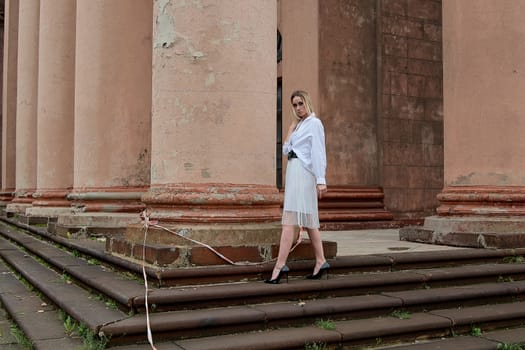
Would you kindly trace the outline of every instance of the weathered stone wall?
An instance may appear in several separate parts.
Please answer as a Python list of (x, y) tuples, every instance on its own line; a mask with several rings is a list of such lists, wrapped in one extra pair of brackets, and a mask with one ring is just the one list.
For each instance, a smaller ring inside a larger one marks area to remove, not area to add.
[(376, 2), (367, 0), (322, 0), (319, 9), (320, 16), (319, 35), (319, 66), (320, 116), (325, 124), (328, 168), (327, 180), (330, 185), (378, 186), (378, 173), (377, 108)]
[(399, 218), (422, 217), (433, 213), (438, 204), (436, 196), (443, 188), (443, 84), (441, 24), (442, 20), (441, 0), (382, 0), (380, 11), (382, 79), (382, 128), (383, 162), (382, 173), (385, 196), (385, 206)]

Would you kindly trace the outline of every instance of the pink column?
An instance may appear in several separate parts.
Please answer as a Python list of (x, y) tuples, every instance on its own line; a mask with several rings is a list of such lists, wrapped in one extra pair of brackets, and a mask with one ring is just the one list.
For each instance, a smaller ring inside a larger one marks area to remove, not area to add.
[(1, 204), (5, 205), (11, 201), (15, 190), (16, 150), (16, 122), (17, 68), (18, 46), (18, 24), (19, 4), (19, 0), (5, 0), (5, 10), (3, 58), (3, 75), (2, 98), (2, 191), (0, 195)]
[(38, 43), (39, 21), (39, 0), (33, 1), (22, 1), (19, 5), (19, 23), (17, 80), (18, 78), (17, 93), (16, 126), (16, 198), (7, 206), (7, 211), (25, 213), (25, 209), (30, 206), (33, 200), (32, 196), (36, 187), (36, 124), (38, 91), (37, 87), (38, 77)]
[(74, 170), (74, 192), (69, 198), (81, 201), (86, 211), (141, 211), (140, 196), (149, 184), (151, 103), (151, 52), (152, 6), (150, 1), (139, 1), (130, 6), (128, 0), (78, 0), (77, 5), (75, 95)]
[(73, 190), (67, 197), (75, 206), (77, 214), (59, 215), (57, 222), (57, 233), (71, 232), (80, 227), (99, 227), (106, 233), (130, 223), (140, 221), (139, 214), (145, 206), (141, 201), (141, 196), (147, 189), (150, 179), (151, 97), (151, 55), (152, 5), (150, 0), (133, 1), (133, 5), (127, 0), (78, 0), (76, 11), (74, 138), (74, 167)]
[[(253, 245), (276, 242), (280, 226), (275, 224), (280, 215), (279, 207), (280, 199), (275, 183), (276, 27), (276, 1), (242, 0), (225, 1), (215, 0), (206, 2), (206, 7), (196, 1), (177, 6), (177, 2), (156, 2), (154, 9), (152, 143), (151, 190), (142, 198), (151, 210), (151, 217), (174, 229), (184, 229), (192, 238), (218, 246)], [(174, 235), (158, 230), (151, 230), (149, 235), (151, 242), (187, 247), (189, 243)], [(127, 238), (138, 243), (142, 236), (140, 227), (127, 230)], [(181, 264), (200, 262), (193, 260), (177, 262)]]
[(437, 217), (426, 218), (425, 226), (435, 231), (440, 242), (448, 244), (487, 247), (525, 247), (525, 163), (525, 144), (522, 139), (525, 132), (525, 102), (523, 95), (525, 80), (521, 78), (525, 68), (525, 25), (521, 15), (525, 9), (525, 4), (519, 0), (512, 0), (499, 2), (490, 0), (443, 0), (444, 86), (444, 171), (445, 187), (438, 197), (440, 204)]
[(39, 68), (38, 73), (37, 148), (37, 190), (34, 196), (33, 208), (27, 208), (27, 214), (34, 216), (55, 216), (62, 211), (69, 210), (69, 203), (66, 199), (66, 195), (73, 185), (73, 142), (74, 120), (74, 88), (75, 66), (75, 26), (76, 2), (69, 0), (40, 0)]

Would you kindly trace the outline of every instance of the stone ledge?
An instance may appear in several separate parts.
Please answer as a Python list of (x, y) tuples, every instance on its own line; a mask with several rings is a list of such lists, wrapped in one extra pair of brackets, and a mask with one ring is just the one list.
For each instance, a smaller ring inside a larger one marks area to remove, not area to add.
[[(149, 264), (165, 267), (228, 265), (228, 262), (224, 260), (205, 247), (199, 246), (179, 246), (147, 243), (145, 247), (145, 253), (144, 260)], [(212, 247), (218, 252), (234, 262), (264, 263), (274, 259), (278, 253), (279, 246), (275, 244), (256, 244), (258, 245), (232, 246), (232, 245)], [(114, 236), (106, 239), (106, 251), (107, 253), (135, 260), (142, 260), (144, 247), (142, 243), (134, 243), (127, 240), (121, 236)], [(289, 258), (291, 260), (309, 260), (315, 258), (311, 244), (309, 240), (305, 240), (291, 252)], [(337, 253), (337, 242), (323, 241), (323, 245), (326, 258), (331, 259), (335, 258)]]
[(424, 227), (407, 227), (399, 229), (399, 234), (400, 240), (423, 243), (463, 247), (503, 249), (508, 248), (521, 248), (525, 247), (525, 232), (504, 233), (492, 232), (440, 232)]

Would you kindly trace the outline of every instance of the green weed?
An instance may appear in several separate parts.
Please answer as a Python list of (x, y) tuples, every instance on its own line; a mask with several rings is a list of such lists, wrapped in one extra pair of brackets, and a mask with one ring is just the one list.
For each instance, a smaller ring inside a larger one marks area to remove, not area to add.
[(70, 316), (66, 316), (63, 323), (64, 328), (67, 334), (69, 335), (73, 334), (77, 326), (76, 322)]
[(505, 257), (503, 260), (504, 263), (521, 263), (525, 262), (525, 258), (523, 256), (519, 255), (517, 255), (513, 256)]
[(87, 261), (89, 265), (101, 265), (101, 262), (98, 260), (94, 258), (91, 258)]
[(33, 345), (31, 341), (19, 327), (15, 325), (11, 325), (10, 330), (10, 332), (16, 340), (19, 345), (23, 348), (26, 349), (33, 349)]
[(99, 336), (94, 334), (86, 325), (82, 324), (77, 326), (76, 333), (82, 338), (83, 344), (83, 350), (101, 350), (105, 349), (109, 339), (103, 335)]
[(67, 284), (71, 284), (72, 282), (72, 277), (65, 273), (64, 272), (61, 276), (62, 283), (63, 282)]
[(498, 350), (525, 350), (525, 343), (504, 343), (502, 344), (498, 344), (497, 349)]
[(313, 342), (315, 343), (307, 343), (305, 346), (305, 350), (324, 350), (328, 349), (326, 344), (324, 343), (319, 343)]
[(330, 320), (327, 320), (319, 319), (315, 321), (315, 325), (320, 328), (327, 330), (334, 330), (336, 327), (334, 322)]
[(395, 317), (399, 319), (410, 319), (410, 314), (408, 311), (400, 310), (394, 310), (390, 315), (390, 316)]
[(480, 337), (482, 335), (482, 331), (481, 328), (477, 327), (475, 327), (473, 326), (470, 331), (470, 335), (473, 336)]

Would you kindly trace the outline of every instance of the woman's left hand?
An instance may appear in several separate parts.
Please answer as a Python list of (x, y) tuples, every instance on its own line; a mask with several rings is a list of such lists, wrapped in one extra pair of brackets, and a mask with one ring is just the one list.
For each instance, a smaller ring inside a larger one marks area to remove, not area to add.
[(318, 198), (322, 198), (323, 196), (327, 191), (327, 186), (323, 184), (318, 184), (317, 186), (317, 190)]

